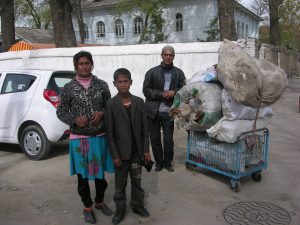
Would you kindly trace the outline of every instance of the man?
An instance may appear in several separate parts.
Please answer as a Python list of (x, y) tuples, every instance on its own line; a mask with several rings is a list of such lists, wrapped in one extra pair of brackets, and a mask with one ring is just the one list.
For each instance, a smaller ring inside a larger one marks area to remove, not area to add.
[[(174, 123), (169, 113), (170, 108), (173, 102), (173, 99), (176, 93), (185, 83), (185, 76), (182, 70), (174, 66), (173, 62), (175, 55), (175, 49), (171, 46), (168, 45), (163, 47), (161, 55), (163, 61), (157, 66), (151, 69), (146, 73), (143, 85), (143, 92), (146, 98), (145, 105), (146, 103), (146, 110), (149, 130), (150, 132), (150, 138), (152, 149), (156, 163), (155, 167), (155, 171), (161, 171), (164, 167), (170, 172), (175, 172), (172, 164), (174, 152), (173, 150), (174, 146), (173, 137), (174, 127)], [(161, 127), (163, 131), (163, 147), (161, 140)]]

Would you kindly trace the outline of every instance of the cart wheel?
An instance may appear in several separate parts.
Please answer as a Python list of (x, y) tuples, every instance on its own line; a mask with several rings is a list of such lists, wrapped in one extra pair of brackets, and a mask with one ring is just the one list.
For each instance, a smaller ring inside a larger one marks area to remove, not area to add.
[(261, 173), (259, 172), (255, 172), (257, 173), (252, 173), (252, 179), (256, 182), (260, 182), (262, 179)]
[(193, 171), (194, 170), (198, 167), (197, 166), (191, 163), (187, 162), (185, 162), (186, 169)]
[(232, 180), (231, 178), (231, 189), (235, 192), (240, 192), (240, 190), (241, 186), (240, 181), (236, 180)]

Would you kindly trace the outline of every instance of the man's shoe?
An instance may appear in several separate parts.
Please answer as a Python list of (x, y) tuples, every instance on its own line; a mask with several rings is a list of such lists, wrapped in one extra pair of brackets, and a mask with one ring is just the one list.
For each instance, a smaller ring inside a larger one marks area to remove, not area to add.
[(161, 166), (163, 165), (156, 165), (154, 170), (157, 172), (161, 171), (163, 167)]
[(93, 211), (94, 210), (83, 210), (84, 219), (86, 223), (95, 224), (96, 224), (96, 220), (95, 215)]
[(111, 216), (113, 213), (111, 209), (104, 203), (100, 204), (96, 204), (95, 207), (96, 209), (100, 210), (103, 214), (107, 216)]
[(144, 207), (133, 207), (132, 209), (134, 213), (135, 213), (141, 216), (142, 217), (149, 217), (150, 214), (149, 213)]
[(170, 166), (167, 166), (165, 167), (168, 172), (174, 172), (174, 168), (171, 164)]
[(112, 223), (115, 225), (119, 224), (124, 218), (125, 216), (125, 211), (116, 211), (116, 212), (112, 219)]

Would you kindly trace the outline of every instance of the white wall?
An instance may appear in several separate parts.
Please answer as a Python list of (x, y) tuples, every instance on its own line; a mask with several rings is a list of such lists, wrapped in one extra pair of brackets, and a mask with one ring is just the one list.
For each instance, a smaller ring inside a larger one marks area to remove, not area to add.
[[(29, 68), (69, 70), (73, 70), (72, 56), (80, 50), (86, 50), (92, 53), (95, 66), (93, 73), (108, 82), (112, 94), (117, 93), (112, 83), (113, 77), (113, 73), (117, 68), (124, 67), (128, 68), (132, 72), (133, 84), (131, 90), (133, 94), (143, 97), (142, 90), (142, 85), (146, 71), (152, 67), (160, 64), (161, 60), (160, 54), (162, 47), (166, 44), (147, 44), (143, 45), (112, 46), (96, 47), (72, 48), (60, 48), (13, 52), (0, 53), (0, 70)], [(171, 45), (175, 48), (176, 54), (174, 61), (174, 65), (180, 68), (185, 72), (186, 78), (190, 78), (197, 71), (205, 69), (210, 66), (217, 63), (218, 51), (221, 42), (208, 42), (202, 43), (196, 42), (194, 43), (175, 43)]]

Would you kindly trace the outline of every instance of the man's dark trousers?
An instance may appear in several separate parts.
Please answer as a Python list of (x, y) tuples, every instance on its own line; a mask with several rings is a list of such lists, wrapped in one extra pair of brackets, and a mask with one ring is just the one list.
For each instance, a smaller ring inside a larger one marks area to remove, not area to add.
[(142, 170), (141, 163), (141, 158), (137, 152), (132, 154), (131, 160), (122, 160), (122, 167), (115, 167), (115, 191), (114, 200), (116, 204), (116, 210), (125, 212), (126, 208), (126, 190), (128, 174), (130, 174), (131, 182), (131, 207), (144, 207), (144, 197), (145, 193), (141, 186), (141, 174)]
[[(166, 167), (171, 166), (172, 160), (173, 162), (174, 148), (173, 134), (174, 132), (174, 122), (168, 112), (158, 112), (154, 120), (148, 117), (148, 128), (149, 126), (151, 145), (152, 149), (156, 163), (156, 166), (162, 166)], [(161, 135), (161, 127), (163, 131), (163, 146), (162, 148)]]

